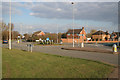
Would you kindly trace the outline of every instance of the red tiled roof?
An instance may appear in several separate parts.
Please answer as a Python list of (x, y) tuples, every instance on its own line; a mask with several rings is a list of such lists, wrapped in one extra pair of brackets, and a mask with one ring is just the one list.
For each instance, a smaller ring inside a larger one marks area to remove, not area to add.
[[(77, 34), (81, 34), (79, 33), (83, 30), (81, 29), (74, 29), (74, 33)], [(69, 29), (67, 32), (67, 34), (73, 34), (73, 29)]]
[(100, 30), (96, 32), (91, 35), (102, 35), (100, 34), (111, 35), (107, 32), (105, 32)]
[(40, 33), (41, 32), (43, 31), (39, 31), (32, 33), (35, 35)]

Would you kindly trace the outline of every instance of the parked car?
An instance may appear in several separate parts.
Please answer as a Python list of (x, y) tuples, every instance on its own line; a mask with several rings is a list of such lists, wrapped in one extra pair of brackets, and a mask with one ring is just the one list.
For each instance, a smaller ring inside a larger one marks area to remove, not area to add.
[(8, 44), (8, 40), (3, 40), (3, 44)]

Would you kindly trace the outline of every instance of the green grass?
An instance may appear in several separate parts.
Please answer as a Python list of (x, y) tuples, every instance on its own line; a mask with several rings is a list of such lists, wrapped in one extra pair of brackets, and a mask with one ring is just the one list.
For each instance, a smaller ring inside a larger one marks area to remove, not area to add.
[(102, 78), (107, 77), (110, 72), (114, 69), (114, 66), (113, 66), (106, 64), (100, 62), (87, 60), (83, 59), (75, 58), (61, 56), (53, 55), (42, 53), (32, 52), (34, 53), (19, 50), (15, 49), (10, 50), (3, 48), (3, 55), (2, 53), (3, 59), (2, 57), (3, 61), (2, 65), (3, 67), (3, 78)]

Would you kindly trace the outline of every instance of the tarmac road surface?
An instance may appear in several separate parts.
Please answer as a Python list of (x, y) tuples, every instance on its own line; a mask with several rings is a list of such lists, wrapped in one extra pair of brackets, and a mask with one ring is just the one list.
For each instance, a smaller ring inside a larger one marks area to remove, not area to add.
[[(99, 61), (115, 65), (118, 65), (118, 55), (116, 54), (100, 53), (98, 52), (89, 52), (81, 51), (67, 50), (63, 50), (60, 48), (65, 47), (72, 47), (72, 44), (65, 44), (63, 45), (49, 46), (42, 46), (38, 45), (33, 47), (33, 51), (37, 52), (41, 52), (45, 53), (58, 55), (65, 56), (73, 57), (78, 58), (93, 60)], [(28, 49), (26, 45), (29, 44), (31, 43), (29, 43), (23, 42), (19, 44), (18, 44), (14, 42), (13, 44), (12, 42), (12, 48), (20, 49), (22, 50), (26, 50), (27, 52), (27, 48)], [(112, 49), (111, 47), (107, 47), (102, 45), (97, 44), (99, 45), (89, 44), (85, 44), (85, 46), (90, 47), (97, 47), (109, 50), (113, 50)], [(8, 48), (8, 44), (3, 44), (2, 46), (6, 48)], [(77, 47), (77, 43), (75, 46)]]

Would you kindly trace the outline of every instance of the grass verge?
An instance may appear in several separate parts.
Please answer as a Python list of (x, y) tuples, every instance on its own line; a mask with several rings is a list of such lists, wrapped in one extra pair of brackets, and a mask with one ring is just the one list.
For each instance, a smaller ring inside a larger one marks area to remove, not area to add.
[(93, 61), (84, 59), (75, 58), (60, 56), (56, 55), (52, 55), (43, 53), (34, 52), (32, 53), (15, 49), (10, 50), (3, 48), (2, 51), (3, 49), (2, 57), (3, 55), (2, 61), (3, 61), (2, 65), (3, 69), (3, 78), (106, 78), (111, 72), (114, 68), (115, 67), (104, 63), (102, 63), (97, 61)]

